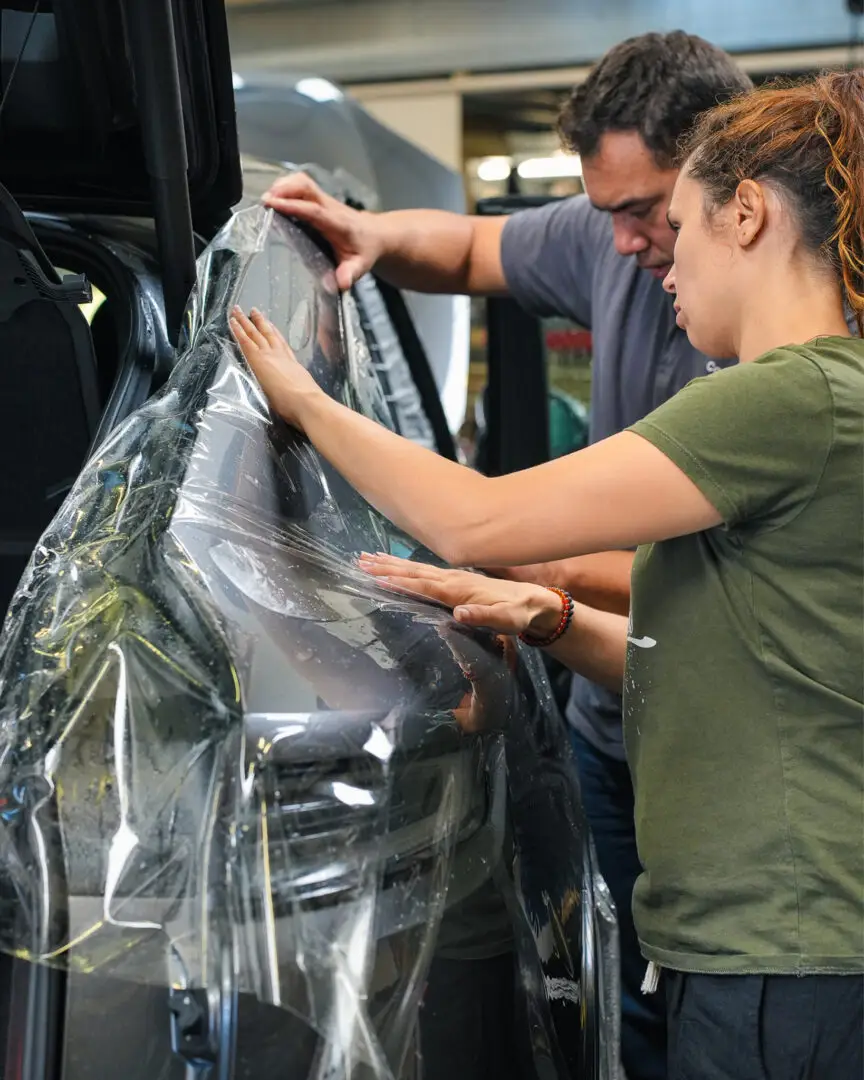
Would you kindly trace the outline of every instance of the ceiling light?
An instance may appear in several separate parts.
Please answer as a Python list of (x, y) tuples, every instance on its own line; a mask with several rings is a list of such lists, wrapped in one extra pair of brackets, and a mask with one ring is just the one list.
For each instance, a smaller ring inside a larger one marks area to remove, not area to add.
[(296, 91), (310, 99), (320, 103), (343, 100), (344, 95), (340, 89), (328, 80), (318, 77), (308, 77), (299, 80), (295, 85)]
[(484, 182), (497, 182), (507, 180), (511, 174), (512, 168), (511, 160), (507, 157), (495, 156), (482, 159), (477, 168), (477, 177)]
[(553, 179), (569, 177), (578, 177), (582, 175), (581, 158), (577, 155), (555, 155), (557, 156), (527, 159), (519, 164), (517, 171), (521, 179)]

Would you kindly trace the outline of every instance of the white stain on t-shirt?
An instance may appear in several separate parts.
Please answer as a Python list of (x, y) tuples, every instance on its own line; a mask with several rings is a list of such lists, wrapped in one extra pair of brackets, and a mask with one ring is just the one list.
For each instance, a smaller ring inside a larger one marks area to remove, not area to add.
[(633, 628), (632, 611), (628, 620), (627, 637), (627, 641), (636, 647), (642, 649), (647, 649), (654, 648), (657, 644), (656, 640), (647, 636), (637, 638), (633, 634)]
[(656, 640), (650, 637), (644, 636), (646, 637), (636, 638), (628, 634), (627, 641), (637, 647), (643, 649), (649, 649), (655, 647), (657, 644)]

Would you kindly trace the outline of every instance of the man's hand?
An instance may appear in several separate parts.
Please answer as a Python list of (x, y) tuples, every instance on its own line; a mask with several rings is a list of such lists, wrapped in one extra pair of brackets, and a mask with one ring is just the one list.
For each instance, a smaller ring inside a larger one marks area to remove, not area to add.
[(348, 290), (361, 277), (371, 270), (383, 253), (383, 246), (375, 215), (350, 208), (326, 193), (306, 174), (297, 173), (280, 178), (274, 183), (263, 198), (264, 204), (280, 213), (307, 223), (323, 236), (333, 248), (337, 263), (335, 275), (337, 286), (342, 290)]
[(513, 567), (485, 567), (486, 573), (510, 581), (541, 585), (555, 585), (570, 592), (576, 600), (599, 610), (628, 616), (630, 604), (630, 583), (633, 555), (630, 551), (613, 551), (604, 553), (580, 556), (556, 562)]

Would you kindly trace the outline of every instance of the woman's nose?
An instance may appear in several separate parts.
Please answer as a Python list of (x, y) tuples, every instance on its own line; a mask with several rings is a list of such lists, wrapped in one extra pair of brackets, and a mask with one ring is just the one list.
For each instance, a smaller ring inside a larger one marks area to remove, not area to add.
[(674, 263), (663, 282), (663, 287), (665, 291), (671, 295), (675, 295), (677, 291), (676, 286), (676, 273)]

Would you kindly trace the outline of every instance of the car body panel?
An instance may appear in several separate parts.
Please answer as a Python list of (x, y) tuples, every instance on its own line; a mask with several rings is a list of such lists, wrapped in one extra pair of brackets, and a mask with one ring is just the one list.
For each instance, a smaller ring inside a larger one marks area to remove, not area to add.
[[(324, 287), (333, 265), (312, 236), (260, 207), (237, 214), (200, 257), (185, 349), (165, 387), (100, 444), (30, 562), (0, 640), (0, 947), (43, 963), (72, 967), (65, 1060), (100, 1072), (92, 1024), (114, 1000), (117, 1031), (139, 1048), (140, 1078), (172, 1074), (161, 1035), (142, 1016), (171, 1027), (168, 998), (200, 995), (229, 1020), (239, 995), (240, 1021), (213, 1026), (247, 1042), (235, 1051), (244, 1076), (270, 1076), (264, 1065), (292, 1051), (291, 1080), (337, 1075), (408, 1080), (422, 1073), (422, 989), (438, 957), (470, 965), (512, 954), (519, 971), (517, 1042), (525, 1054), (525, 1077), (617, 1077), (617, 959), (613, 908), (595, 867), (566, 734), (537, 654), (489, 634), (463, 631), (441, 607), (384, 591), (358, 572), (352, 558), (364, 547), (431, 559), (362, 500), (298, 434), (273, 418), (227, 331), (226, 313), (234, 302), (267, 310), (328, 393), (387, 426), (393, 422), (354, 299)], [(105, 1061), (112, 1056), (110, 1032), (101, 1044)]]

